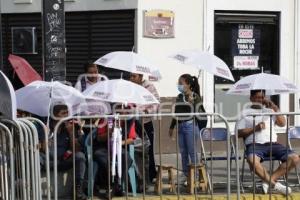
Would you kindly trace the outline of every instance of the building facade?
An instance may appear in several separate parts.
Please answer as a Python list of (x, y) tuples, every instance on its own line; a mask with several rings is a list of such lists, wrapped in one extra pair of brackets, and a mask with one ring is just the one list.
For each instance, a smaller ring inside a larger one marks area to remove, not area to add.
[[(199, 72), (191, 67), (179, 64), (167, 57), (180, 50), (189, 49), (199, 49), (213, 53), (222, 58), (231, 69), (236, 81), (247, 75), (258, 73), (263, 69), (265, 72), (279, 74), (300, 85), (299, 54), (299, 48), (300, 6), (297, 0), (255, 0), (251, 1), (237, 0), (137, 0), (65, 0), (67, 57), (67, 79), (73, 82), (76, 80), (76, 76), (83, 72), (82, 64), (88, 60), (94, 60), (108, 52), (119, 50), (130, 50), (134, 49), (147, 57), (159, 66), (163, 79), (155, 83), (164, 102), (177, 95), (177, 78), (184, 73), (190, 73), (197, 76)], [(7, 57), (11, 50), (11, 28), (15, 26), (32, 26), (37, 27), (37, 54), (23, 55), (40, 73), (42, 69), (41, 53), (41, 0), (2, 0), (1, 8), (2, 18), (4, 57), (4, 71), (11, 75), (11, 70), (7, 62)], [(236, 119), (240, 105), (247, 101), (246, 97), (236, 97), (224, 95), (226, 91), (233, 84), (201, 71), (199, 79), (206, 109), (210, 112), (221, 112), (231, 120)], [(174, 12), (174, 38), (150, 38), (144, 36), (144, 27), (145, 23), (144, 12), (153, 10), (165, 10)], [(300, 94), (293, 95), (282, 95), (273, 99), (280, 105), (282, 111), (299, 111)], [(300, 123), (300, 119), (296, 118), (298, 124)]]

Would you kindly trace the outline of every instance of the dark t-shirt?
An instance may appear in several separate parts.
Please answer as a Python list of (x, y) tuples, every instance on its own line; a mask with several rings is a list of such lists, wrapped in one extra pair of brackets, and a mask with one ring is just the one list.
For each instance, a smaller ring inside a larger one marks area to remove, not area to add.
[[(64, 153), (68, 150), (70, 149), (70, 141), (71, 141), (68, 133), (65, 127), (62, 127), (60, 132), (58, 133), (57, 134), (57, 157), (59, 160), (63, 159)], [(54, 154), (54, 152), (53, 145), (52, 145), (49, 152), (51, 157), (53, 158)], [(53, 137), (52, 140), (53, 142)]]
[[(188, 101), (185, 96), (182, 93), (178, 95), (176, 99), (175, 111), (176, 115), (178, 113), (191, 113), (196, 112), (201, 113), (205, 113), (205, 110), (202, 104), (202, 102), (201, 98), (198, 94), (194, 93), (193, 96), (193, 101), (191, 102)], [(200, 130), (205, 127), (206, 127), (207, 122), (207, 118), (203, 116), (202, 117), (198, 116), (195, 118)], [(178, 117), (178, 122), (179, 124), (186, 121), (192, 120), (194, 119), (191, 115), (189, 116), (184, 116)], [(170, 129), (174, 129), (177, 123), (175, 118), (173, 118), (170, 127)]]

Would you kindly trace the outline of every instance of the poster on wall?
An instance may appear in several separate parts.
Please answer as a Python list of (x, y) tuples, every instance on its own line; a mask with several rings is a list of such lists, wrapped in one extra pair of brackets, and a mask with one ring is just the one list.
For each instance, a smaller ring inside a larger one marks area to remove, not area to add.
[(255, 25), (251, 24), (239, 24), (233, 28), (232, 33), (232, 47), (233, 65), (235, 69), (241, 69), (239, 70), (248, 69), (258, 69), (259, 67), (258, 63), (259, 59), (260, 51), (260, 29), (256, 28)]
[(143, 35), (144, 37), (155, 38), (173, 38), (175, 37), (174, 30), (174, 12), (165, 10), (152, 10), (150, 11), (144, 11), (143, 31)]

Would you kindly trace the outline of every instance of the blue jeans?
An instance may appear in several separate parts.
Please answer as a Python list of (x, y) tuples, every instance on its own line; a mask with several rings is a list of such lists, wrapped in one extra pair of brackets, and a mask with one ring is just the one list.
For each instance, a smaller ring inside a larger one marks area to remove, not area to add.
[(193, 120), (191, 120), (186, 122), (182, 122), (179, 124), (178, 137), (178, 141), (182, 160), (182, 164), (183, 172), (185, 176), (188, 176), (189, 159), (190, 159), (192, 164), (197, 164), (198, 162), (197, 149), (197, 145), (199, 138), (199, 133), (200, 135), (199, 129), (197, 125), (193, 123)]

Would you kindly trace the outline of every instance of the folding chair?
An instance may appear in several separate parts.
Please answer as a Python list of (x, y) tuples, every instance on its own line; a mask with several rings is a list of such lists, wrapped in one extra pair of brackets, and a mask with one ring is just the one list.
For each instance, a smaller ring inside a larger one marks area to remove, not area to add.
[[(230, 134), (226, 128), (203, 128), (200, 132), (201, 152), (201, 160), (205, 162), (204, 163), (207, 169), (207, 161), (223, 161), (227, 160), (227, 156), (215, 156), (211, 155), (210, 157), (207, 157), (207, 152), (205, 149), (204, 142), (227, 142), (227, 134)], [(236, 160), (236, 156), (234, 147), (233, 142), (231, 136), (230, 143), (231, 148), (230, 157), (230, 162), (232, 162), (232, 160)], [(208, 169), (207, 171), (206, 169), (209, 184), (209, 188), (212, 192), (212, 188), (213, 184), (212, 181), (209, 177)], [(209, 153), (213, 154), (212, 149), (210, 149)], [(229, 165), (232, 166), (232, 164)]]
[[(291, 127), (290, 129), (289, 127), (288, 136), (288, 142), (289, 148), (292, 150), (293, 149), (291, 144), (292, 140), (300, 140), (300, 127)], [(298, 182), (298, 185), (300, 185), (300, 180), (299, 173), (297, 168), (296, 166), (295, 170)]]

